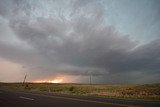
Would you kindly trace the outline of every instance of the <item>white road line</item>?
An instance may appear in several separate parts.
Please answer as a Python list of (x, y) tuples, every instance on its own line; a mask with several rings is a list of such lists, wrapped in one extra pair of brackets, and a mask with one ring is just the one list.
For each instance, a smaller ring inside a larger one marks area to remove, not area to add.
[(18, 98), (29, 100), (34, 100), (34, 99), (21, 96)]
[[(125, 107), (142, 107), (137, 105), (121, 104), (117, 103), (118, 104), (110, 102), (105, 102), (90, 100), (75, 98), (68, 97), (58, 96), (53, 96), (41, 94), (28, 93), (26, 94), (32, 95), (42, 97), (55, 98), (59, 99), (63, 99), (75, 101), (85, 102), (92, 103), (96, 103), (110, 105), (118, 106)], [(22, 99), (26, 99), (26, 97), (21, 97)], [(25, 94), (27, 93), (22, 92), (19, 93), (23, 93)], [(30, 98), (31, 101), (30, 97), (29, 99), (27, 97), (28, 101)], [(33, 98), (32, 100), (34, 100)]]
[(42, 96), (45, 97), (53, 98), (62, 99), (70, 100), (75, 101), (85, 102), (90, 103), (97, 103), (101, 104), (112, 105), (117, 106), (120, 107), (118, 106), (125, 107), (142, 107), (140, 106), (135, 105), (121, 104), (117, 103), (116, 105), (116, 103), (108, 102), (104, 102), (91, 100), (81, 99), (68, 97), (58, 96), (54, 96), (46, 95), (38, 94), (28, 93), (28, 94), (37, 96), (42, 97)]

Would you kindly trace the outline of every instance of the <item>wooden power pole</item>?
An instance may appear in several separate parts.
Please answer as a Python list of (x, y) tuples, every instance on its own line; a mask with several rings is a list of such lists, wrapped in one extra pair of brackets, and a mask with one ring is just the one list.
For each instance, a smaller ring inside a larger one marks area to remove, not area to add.
[(23, 81), (23, 85), (25, 83), (27, 76), (27, 74), (26, 74)]
[(91, 79), (92, 79), (90, 74), (90, 85), (92, 84), (92, 80)]

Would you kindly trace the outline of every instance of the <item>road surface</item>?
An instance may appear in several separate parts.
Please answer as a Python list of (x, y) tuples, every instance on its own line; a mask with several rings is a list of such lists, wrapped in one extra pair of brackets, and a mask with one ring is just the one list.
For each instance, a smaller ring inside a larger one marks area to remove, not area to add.
[(44, 94), (25, 92), (21, 92), (10, 90), (0, 89), (0, 107), (135, 107), (160, 107), (160, 103), (159, 102), (153, 103), (154, 102), (138, 101), (133, 101), (120, 99), (98, 98), (74, 96), (62, 95), (58, 95), (47, 93), (49, 94)]

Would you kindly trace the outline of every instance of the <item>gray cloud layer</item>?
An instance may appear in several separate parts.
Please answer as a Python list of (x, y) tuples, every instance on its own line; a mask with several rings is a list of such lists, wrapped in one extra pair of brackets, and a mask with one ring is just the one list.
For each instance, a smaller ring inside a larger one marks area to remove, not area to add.
[[(159, 78), (154, 75), (160, 75), (160, 40), (159, 38), (149, 43), (139, 46), (139, 43), (130, 39), (129, 35), (122, 34), (116, 30), (114, 26), (109, 26), (105, 24), (104, 17), (104, 12), (105, 10), (100, 2), (95, 1), (91, 2), (88, 0), (64, 2), (66, 1), (53, 1), (55, 2), (47, 1), (56, 5), (53, 5), (54, 9), (50, 9), (50, 5), (45, 1), (38, 1), (35, 4), (34, 1), (29, 1), (19, 0), (12, 1), (0, 0), (0, 12), (1, 18), (0, 23), (4, 23), (6, 29), (10, 29), (12, 31), (11, 33), (5, 32), (0, 34), (0, 57), (10, 60), (16, 63), (19, 63), (25, 66), (25, 68), (39, 75), (46, 76), (59, 74), (78, 75), (98, 75), (103, 77), (96, 81), (103, 82), (110, 82), (114, 83), (119, 81), (124, 82), (159, 82)], [(12, 44), (3, 40), (5, 36), (9, 37), (14, 35), (17, 40), (19, 44), (16, 42)], [(40, 10), (44, 7), (43, 11)], [(45, 10), (49, 11), (44, 12)]]

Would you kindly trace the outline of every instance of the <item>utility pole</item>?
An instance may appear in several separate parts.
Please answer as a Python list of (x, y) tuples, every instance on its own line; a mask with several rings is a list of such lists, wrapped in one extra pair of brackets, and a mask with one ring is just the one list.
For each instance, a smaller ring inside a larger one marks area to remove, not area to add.
[(27, 76), (27, 74), (26, 74), (23, 81), (23, 85), (25, 83)]
[(91, 81), (92, 77), (91, 79), (91, 73), (90, 75), (90, 86), (92, 83), (92, 79)]

